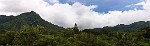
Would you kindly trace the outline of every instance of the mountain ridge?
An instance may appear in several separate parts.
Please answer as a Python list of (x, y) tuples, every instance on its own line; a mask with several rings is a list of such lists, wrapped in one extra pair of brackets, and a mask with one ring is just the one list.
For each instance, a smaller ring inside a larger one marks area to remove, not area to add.
[[(33, 11), (29, 12), (25, 12), (17, 16), (12, 16), (0, 15), (0, 27), (1, 25), (0, 30), (4, 30), (2, 29), (6, 30), (3, 28), (11, 29), (11, 27), (17, 27), (18, 29), (24, 25), (27, 24), (31, 26), (43, 26), (47, 28), (49, 28), (53, 30), (60, 29), (60, 30), (65, 28), (61, 27), (57, 26), (59, 25), (55, 25), (47, 21), (46, 21), (40, 17), (40, 15)], [(107, 29), (118, 30), (137, 30), (145, 27), (149, 27), (150, 25), (150, 21), (144, 22), (146, 21), (138, 21), (140, 22), (135, 22), (131, 24), (127, 25), (123, 24), (119, 24), (115, 26), (112, 27), (106, 26), (102, 28), (98, 28), (90, 29), (91, 30), (99, 30), (107, 28)], [(89, 29), (85, 29), (83, 30), (87, 30)]]
[(46, 21), (39, 16), (40, 15), (33, 11), (30, 12), (26, 12), (21, 14), (17, 16), (10, 16), (0, 15), (0, 30), (6, 31), (4, 30), (11, 29), (13, 27), (17, 28), (15, 29), (20, 29), (20, 28), (24, 26), (22, 25), (27, 25), (25, 24), (32, 26), (42, 26), (46, 28), (49, 28), (51, 30), (57, 30), (55, 29), (59, 30), (60, 28), (60, 30), (65, 28), (61, 27), (60, 27), (51, 23)]

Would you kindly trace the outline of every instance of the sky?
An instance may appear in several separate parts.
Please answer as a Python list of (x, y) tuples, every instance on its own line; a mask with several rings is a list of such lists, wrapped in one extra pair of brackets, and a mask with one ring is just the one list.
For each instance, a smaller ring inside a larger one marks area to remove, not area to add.
[(102, 13), (108, 13), (108, 11), (115, 11), (113, 10), (122, 11), (126, 11), (130, 10), (135, 9), (135, 8), (139, 10), (143, 9), (141, 5), (134, 5), (130, 7), (127, 6), (130, 5), (142, 2), (144, 0), (59, 0), (60, 3), (67, 3), (72, 4), (76, 2), (79, 2), (87, 6), (93, 5), (97, 5), (98, 7), (94, 9), (94, 11)]
[(81, 30), (84, 29), (101, 28), (105, 26), (114, 26), (120, 24), (125, 24), (127, 25), (135, 22), (142, 21), (150, 21), (150, 0), (0, 0), (0, 14), (3, 15), (8, 15), (6, 16), (12, 15), (16, 16), (24, 12), (28, 12), (33, 11), (37, 12), (41, 17), (47, 21), (59, 26), (66, 28), (70, 28), (74, 26), (75, 23), (77, 23), (77, 24)]

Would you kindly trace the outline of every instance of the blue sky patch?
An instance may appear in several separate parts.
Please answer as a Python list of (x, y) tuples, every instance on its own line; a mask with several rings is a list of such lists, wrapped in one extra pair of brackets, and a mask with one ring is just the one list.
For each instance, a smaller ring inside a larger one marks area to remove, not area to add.
[[(76, 2), (79, 2), (83, 4), (84, 5), (88, 6), (93, 5), (97, 5), (98, 7), (93, 10), (100, 13), (107, 13), (109, 11), (126, 11), (131, 10), (136, 8), (137, 10), (141, 10), (144, 8), (140, 5), (136, 6), (138, 5), (134, 5), (132, 4), (135, 4), (143, 1), (145, 0), (59, 0), (61, 4), (62, 3), (69, 3), (71, 5)], [(132, 5), (134, 6), (128, 7), (125, 6)]]

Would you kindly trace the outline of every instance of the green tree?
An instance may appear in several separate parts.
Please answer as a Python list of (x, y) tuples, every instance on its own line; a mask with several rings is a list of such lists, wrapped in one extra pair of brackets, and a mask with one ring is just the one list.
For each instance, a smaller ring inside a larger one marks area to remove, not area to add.
[(24, 28), (17, 32), (15, 35), (13, 42), (14, 45), (23, 45), (32, 46), (34, 41), (38, 39), (38, 37), (39, 39), (41, 34), (42, 36), (42, 31), (45, 31), (40, 29), (42, 28), (36, 27), (30, 27), (29, 25), (25, 25)]
[(75, 23), (73, 30), (74, 30), (76, 34), (80, 32), (79, 31), (77, 24)]
[(145, 31), (144, 37), (146, 38), (150, 38), (150, 27), (145, 27), (141, 29)]

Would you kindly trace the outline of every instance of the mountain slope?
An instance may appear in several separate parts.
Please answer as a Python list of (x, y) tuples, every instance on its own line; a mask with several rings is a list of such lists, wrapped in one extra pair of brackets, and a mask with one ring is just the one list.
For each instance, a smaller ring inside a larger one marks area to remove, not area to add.
[(140, 22), (136, 22), (129, 25), (126, 25), (122, 24), (112, 27), (111, 28), (115, 30), (136, 30), (146, 27), (150, 27), (150, 21), (144, 22), (146, 21), (138, 21)]
[(134, 30), (139, 30), (145, 27), (150, 27), (150, 21), (144, 22), (146, 21), (138, 21), (140, 22), (135, 22), (129, 25), (120, 24), (113, 27), (105, 26), (107, 27), (100, 28), (88, 29), (82, 30), (85, 32), (97, 32), (106, 30), (107, 31), (111, 30), (118, 31), (131, 30), (129, 31)]
[(23, 27), (23, 25), (37, 26), (43, 26), (43, 27), (48, 29), (51, 30), (61, 30), (64, 28), (51, 24), (53, 23), (50, 23), (42, 19), (39, 15), (40, 14), (38, 14), (33, 11), (29, 12), (23, 13), (17, 16), (10, 16), (0, 15), (0, 31), (6, 31), (12, 29), (19, 29)]

